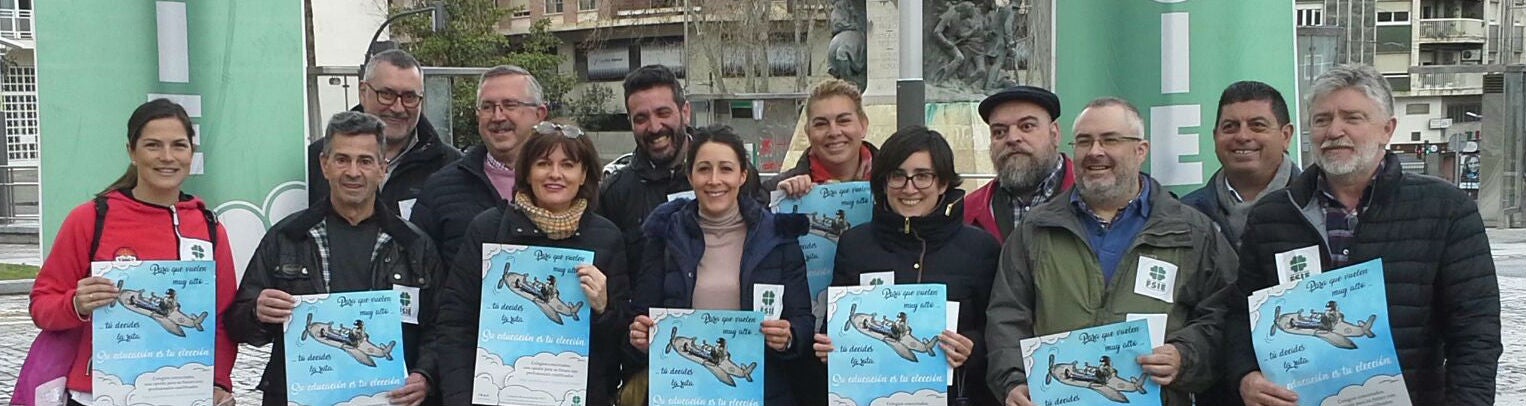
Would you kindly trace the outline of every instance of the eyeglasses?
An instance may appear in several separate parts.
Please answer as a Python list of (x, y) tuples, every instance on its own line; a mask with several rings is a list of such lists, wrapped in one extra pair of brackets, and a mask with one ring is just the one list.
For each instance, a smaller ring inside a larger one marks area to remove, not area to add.
[(558, 124), (547, 121), (544, 121), (537, 124), (532, 128), (536, 133), (546, 135), (552, 135), (559, 134), (567, 138), (576, 139), (584, 136), (585, 132), (576, 126)]
[(894, 189), (899, 189), (904, 188), (908, 181), (917, 189), (926, 189), (932, 186), (936, 178), (935, 174), (927, 172), (921, 172), (910, 175), (902, 171), (896, 170), (891, 173), (887, 181), (887, 187)]
[(412, 92), (400, 93), (395, 91), (383, 89), (377, 89), (367, 84), (361, 84), (366, 88), (376, 95), (377, 102), (389, 106), (401, 100), (402, 105), (407, 108), (411, 108), (418, 107), (425, 96)]
[(1099, 139), (1088, 137), (1074, 139), (1070, 144), (1078, 150), (1086, 150), (1092, 148), (1093, 145), (1100, 143), (1103, 147), (1108, 149), (1116, 147), (1126, 141), (1130, 142), (1143, 141), (1143, 139), (1138, 137), (1106, 137)]
[(526, 107), (536, 107), (541, 105), (539, 103), (525, 102), (511, 99), (509, 100), (504, 100), (498, 103), (487, 102), (479, 104), (477, 108), (479, 112), (487, 114), (495, 113), (501, 109), (504, 113), (509, 113), (519, 108)]

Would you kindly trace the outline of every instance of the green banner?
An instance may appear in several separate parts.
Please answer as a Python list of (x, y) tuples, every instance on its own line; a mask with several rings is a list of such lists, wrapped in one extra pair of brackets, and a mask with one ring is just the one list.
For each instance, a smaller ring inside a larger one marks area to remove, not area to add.
[(155, 1), (133, 0), (50, 0), (36, 2), (38, 81), (41, 138), (42, 234), (45, 253), (70, 209), (90, 199), (124, 171), (129, 161), (126, 151), (126, 123), (132, 111), (142, 102), (165, 96), (186, 106), (197, 128), (198, 155), (185, 190), (206, 200), (227, 228), (240, 271), (267, 228), (286, 215), (305, 207), (305, 52), (303, 13), (301, 1)]
[[(1130, 101), (1140, 108), (1152, 149), (1145, 170), (1180, 196), (1199, 187), (1220, 167), (1214, 152), (1213, 131), (1219, 93), (1234, 81), (1253, 80), (1268, 83), (1284, 94), (1296, 122), (1297, 102), (1294, 11), (1292, 1), (1196, 0), (1056, 0), (1056, 30), (1055, 56), (1056, 92), (1062, 97), (1065, 114), (1062, 125), (1068, 135), (1075, 116), (1093, 97), (1116, 96)], [(1297, 131), (1289, 148), (1298, 147)]]

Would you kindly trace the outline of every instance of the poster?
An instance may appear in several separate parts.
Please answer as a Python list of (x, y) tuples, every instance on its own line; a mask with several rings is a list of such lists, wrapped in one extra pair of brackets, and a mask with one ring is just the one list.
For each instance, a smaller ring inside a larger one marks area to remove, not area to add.
[(651, 333), (651, 346), (648, 351), (649, 367), (649, 406), (698, 405), (763, 406), (765, 348), (761, 327), (765, 314), (755, 311), (725, 311), (653, 308), (649, 311), (656, 324)]
[(836, 350), (828, 357), (829, 405), (946, 405), (948, 401), (947, 391), (950, 372), (944, 351), (939, 345), (939, 335), (949, 327), (945, 286), (940, 284), (914, 284), (910, 285), (877, 285), (828, 288), (828, 333)]
[(1384, 272), (1381, 260), (1376, 259), (1254, 292), (1248, 300), (1253, 344), (1261, 371), (1266, 379), (1297, 392), (1303, 404), (1367, 406), (1409, 405), (1409, 398), (1390, 332)]
[(210, 261), (92, 262), (92, 274), (113, 280), (120, 291), (117, 301), (93, 311), (91, 324), (93, 337), (91, 373), (95, 405), (211, 405), (216, 331), (216, 295), (215, 264)]
[(586, 399), (591, 311), (577, 274), (578, 265), (593, 263), (594, 254), (590, 251), (516, 245), (483, 244), (482, 255), (483, 277), (478, 340), (472, 403), (490, 405), (582, 405)]
[(1037, 406), (1126, 404), (1135, 405), (1161, 405), (1160, 387), (1145, 374), (1137, 359), (1153, 351), (1149, 323), (1145, 318), (1082, 329), (1022, 340), (1021, 345), (1031, 398)]
[(387, 393), (403, 386), (407, 375), (403, 352), (399, 294), (395, 290), (295, 296), (299, 300), (289, 322), (283, 326), (288, 399), (291, 405), (389, 405)]
[(872, 216), (874, 200), (868, 182), (858, 181), (815, 185), (808, 194), (799, 199), (784, 198), (782, 192), (774, 192), (772, 207), (776, 213), (800, 213), (809, 215), (810, 227), (808, 234), (799, 238), (806, 262), (808, 284), (812, 301), (812, 313), (816, 317), (818, 330), (825, 319), (825, 290), (832, 282), (837, 242), (840, 235), (854, 226), (868, 222)]

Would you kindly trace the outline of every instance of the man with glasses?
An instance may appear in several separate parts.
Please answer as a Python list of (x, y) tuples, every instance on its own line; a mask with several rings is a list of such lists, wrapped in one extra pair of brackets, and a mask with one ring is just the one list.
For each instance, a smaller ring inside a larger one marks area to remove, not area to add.
[[(421, 116), (424, 98), (423, 75), (419, 62), (405, 51), (394, 49), (376, 54), (366, 63), (359, 89), (360, 105), (350, 109), (380, 117), (384, 123), (385, 154), (384, 158), (388, 171), (381, 187), (380, 196), (383, 204), (407, 218), (419, 189), (431, 174), (462, 156), (461, 152), (443, 141), (429, 121)], [(324, 148), (325, 141), (319, 138), (308, 146), (308, 165), (309, 205), (324, 200), (330, 192), (330, 184), (322, 177), (319, 157)]]
[(1031, 209), (1055, 197), (1067, 194), (1074, 185), (1072, 161), (1059, 151), (1060, 132), (1057, 120), (1060, 115), (1060, 100), (1056, 95), (1045, 89), (1029, 86), (1013, 86), (988, 97), (979, 104), (979, 113), (988, 126), (991, 137), (989, 154), (998, 176), (966, 197), (965, 223), (981, 228), (994, 236), (1001, 243)]
[(1175, 200), (1163, 187), (1139, 170), (1149, 151), (1149, 142), (1143, 139), (1143, 122), (1136, 108), (1122, 99), (1102, 98), (1091, 102), (1075, 121), (1076, 186), (1074, 191), (1034, 208), (1005, 242), (990, 299), (986, 337), (990, 360), (988, 385), (1008, 405), (1031, 405), (1019, 340), (1123, 321), (1133, 315), (1162, 322), (1164, 344), (1136, 360), (1151, 379), (1164, 387), (1161, 397), (1164, 405), (1192, 405), (1191, 392), (1204, 390), (1214, 379), (1212, 367), (1224, 312), (1224, 276), (1237, 266), (1234, 250), (1206, 216)]
[(542, 87), (531, 73), (519, 66), (499, 65), (482, 74), (478, 87), (476, 108), (479, 134), (483, 142), (468, 149), (463, 158), (433, 174), (424, 182), (410, 220), (433, 238), (441, 249), (441, 256), (450, 264), (469, 225), (477, 214), (496, 205), (501, 201), (512, 201), (514, 194), (514, 164), (519, 147), (535, 132), (534, 127), (548, 115)]

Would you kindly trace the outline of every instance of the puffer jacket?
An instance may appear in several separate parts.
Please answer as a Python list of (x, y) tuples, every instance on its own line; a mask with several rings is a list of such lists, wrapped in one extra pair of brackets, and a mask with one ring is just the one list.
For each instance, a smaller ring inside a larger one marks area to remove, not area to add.
[[(1382, 258), (1392, 338), (1413, 405), (1494, 405), (1498, 360), (1502, 353), (1499, 287), (1488, 240), (1475, 202), (1456, 187), (1438, 178), (1403, 173), (1397, 157), (1390, 152), (1371, 189), (1368, 207), (1359, 213), (1355, 241), (1347, 253), (1350, 264)], [(1228, 377), (1238, 383), (1247, 373), (1258, 370), (1251, 341), (1246, 296), (1277, 283), (1275, 254), (1317, 244), (1327, 269), (1331, 262), (1325, 237), (1323, 209), (1315, 198), (1322, 169), (1313, 165), (1286, 189), (1258, 201), (1249, 214), (1242, 242), (1237, 294), (1231, 303), (1227, 325), (1231, 345)]]
[[(1182, 359), (1178, 378), (1161, 393), (1163, 404), (1175, 406), (1192, 404), (1190, 393), (1206, 389), (1216, 379), (1216, 356), (1221, 348), (1227, 282), (1224, 278), (1238, 263), (1233, 249), (1206, 216), (1179, 202), (1152, 179), (1148, 179), (1151, 209), (1143, 229), (1136, 235), (1117, 266), (1111, 283), (1104, 280), (1098, 255), (1088, 240), (1079, 216), (1089, 216), (1072, 203), (1072, 195), (1058, 197), (1033, 209), (1004, 245), (991, 296), (986, 333), (990, 362), (988, 383), (997, 397), (1002, 398), (1016, 386), (1027, 383), (1019, 340), (1123, 321), (1129, 313), (1167, 314), (1165, 343), (1175, 345)], [(1139, 258), (1147, 257), (1177, 265), (1173, 304), (1134, 292)]]
[(953, 189), (943, 197), (944, 204), (927, 216), (907, 218), (876, 203), (871, 223), (855, 226), (839, 238), (832, 286), (859, 286), (860, 274), (893, 271), (896, 284), (938, 283), (946, 286), (947, 300), (960, 303), (957, 332), (975, 343), (969, 358), (956, 372), (956, 380), (949, 392), (952, 405), (962, 396), (971, 405), (1001, 405), (983, 383), (987, 362), (985, 344), (986, 310), (1001, 248), (994, 238), (981, 229), (962, 223), (964, 191)]
[(436, 243), (440, 250), (440, 256), (445, 264), (451, 264), (469, 225), (477, 215), (496, 206), (502, 201), (499, 192), (485, 174), (484, 167), (487, 151), (486, 147), (479, 145), (470, 148), (462, 158), (431, 175), (423, 185), (412, 211), (409, 221), (425, 231)]
[[(742, 196), (738, 199), (747, 230), (739, 277), (740, 297), (739, 309), (752, 311), (754, 283), (784, 285), (781, 318), (790, 322), (793, 339), (791, 346), (782, 352), (766, 348), (765, 371), (765, 404), (771, 406), (795, 405), (796, 401), (786, 373), (785, 362), (808, 356), (815, 319), (812, 314), (803, 253), (797, 239), (808, 231), (808, 221), (804, 215), (771, 213), (755, 200)], [(704, 256), (705, 242), (698, 221), (698, 202), (691, 199), (678, 199), (659, 206), (642, 226), (646, 244), (632, 304), (633, 314), (647, 315), (650, 308), (691, 308), (699, 261)], [(630, 365), (643, 366), (647, 364), (646, 354), (631, 349)]]

